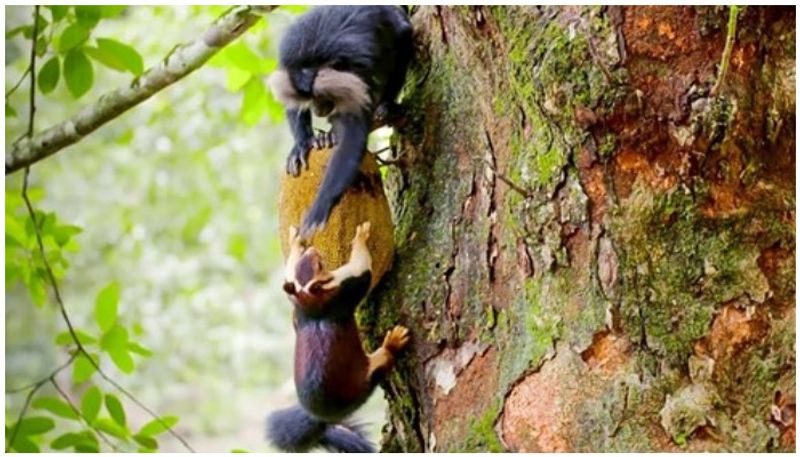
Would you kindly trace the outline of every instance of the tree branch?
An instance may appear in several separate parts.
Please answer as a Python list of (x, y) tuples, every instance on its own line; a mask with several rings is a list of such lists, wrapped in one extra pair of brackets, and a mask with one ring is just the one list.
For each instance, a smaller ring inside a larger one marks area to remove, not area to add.
[(146, 100), (159, 91), (169, 86), (200, 67), (216, 53), (251, 27), (260, 18), (256, 13), (267, 13), (277, 6), (240, 6), (232, 8), (215, 21), (200, 37), (192, 42), (175, 47), (160, 63), (137, 78), (129, 86), (112, 91), (101, 96), (91, 105), (86, 107), (68, 120), (53, 126), (34, 136), (26, 138), (13, 145), (11, 150), (6, 156), (6, 174), (14, 172), (45, 158), (78, 141), (98, 128), (133, 107)]

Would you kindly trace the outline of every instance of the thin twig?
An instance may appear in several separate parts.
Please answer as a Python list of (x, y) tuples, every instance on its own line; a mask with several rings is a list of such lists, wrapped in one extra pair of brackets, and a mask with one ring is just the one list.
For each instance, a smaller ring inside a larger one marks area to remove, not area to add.
[(103, 440), (107, 444), (115, 451), (119, 450), (118, 446), (111, 442), (103, 432), (90, 424), (88, 420), (79, 409), (72, 401), (67, 394), (56, 381), (54, 377), (51, 377), (50, 381), (54, 387), (62, 397), (85, 424), (90, 429), (95, 431)]
[(52, 378), (56, 375), (61, 371), (71, 365), (77, 356), (79, 352), (74, 352), (66, 362), (58, 367), (49, 374), (41, 379), (27, 385), (12, 389), (6, 390), (5, 394), (14, 394), (26, 391), (30, 389), (34, 388), (38, 385), (46, 382)]
[(17, 82), (12, 88), (7, 91), (5, 95), (6, 99), (16, 91), (28, 75), (30, 73), (31, 69), (32, 68), (28, 67)]

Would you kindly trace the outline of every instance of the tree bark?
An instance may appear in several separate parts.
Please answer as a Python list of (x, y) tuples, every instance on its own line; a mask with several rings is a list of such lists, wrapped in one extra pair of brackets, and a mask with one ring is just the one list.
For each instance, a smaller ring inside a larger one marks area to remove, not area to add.
[[(383, 442), (384, 451), (794, 451), (795, 371), (795, 8), (745, 7), (730, 28), (728, 7), (427, 7), (414, 12), (419, 52), (404, 92), (410, 115), (396, 140), (403, 164), (390, 170), (386, 183), (396, 225), (394, 266), (359, 314), (375, 345), (390, 326), (400, 322), (412, 329), (413, 343), (385, 385), (391, 411)], [(718, 82), (726, 41), (733, 44), (723, 80)]]

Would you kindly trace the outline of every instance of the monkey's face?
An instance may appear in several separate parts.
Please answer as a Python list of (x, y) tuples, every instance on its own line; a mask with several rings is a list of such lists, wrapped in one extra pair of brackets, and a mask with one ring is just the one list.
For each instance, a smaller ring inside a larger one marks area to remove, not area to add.
[(281, 68), (272, 73), (268, 79), (268, 83), (275, 97), (288, 108), (299, 109), (311, 109), (316, 116), (325, 117), (339, 113), (360, 113), (369, 108), (371, 101), (369, 86), (358, 76), (352, 72), (338, 70), (328, 66), (323, 67), (294, 69), (290, 68)]

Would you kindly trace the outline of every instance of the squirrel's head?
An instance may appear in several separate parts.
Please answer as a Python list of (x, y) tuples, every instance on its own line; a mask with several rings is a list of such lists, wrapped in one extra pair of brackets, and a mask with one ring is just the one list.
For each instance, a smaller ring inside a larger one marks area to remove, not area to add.
[(324, 268), (321, 254), (313, 247), (306, 249), (295, 265), (295, 282), (285, 282), (283, 288), (294, 304), (307, 314), (314, 314), (321, 311), (331, 296), (335, 295), (337, 287), (329, 288), (323, 287), (334, 279), (333, 275)]

